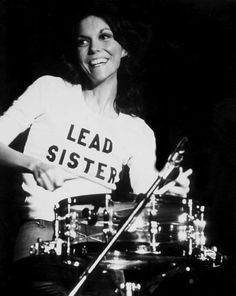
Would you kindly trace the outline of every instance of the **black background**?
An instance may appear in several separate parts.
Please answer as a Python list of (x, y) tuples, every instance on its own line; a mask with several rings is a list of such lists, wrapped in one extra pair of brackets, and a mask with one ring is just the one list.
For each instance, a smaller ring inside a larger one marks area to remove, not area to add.
[[(146, 120), (156, 133), (157, 139), (157, 169), (162, 167), (171, 151), (183, 136), (187, 136), (189, 140), (187, 145), (184, 166), (193, 168), (190, 196), (207, 206), (206, 212), (208, 241), (218, 246), (230, 257), (234, 258), (235, 224), (236, 176), (235, 172), (236, 158), (236, 100), (235, 96), (236, 60), (236, 3), (232, 0), (156, 0), (134, 1), (118, 1), (122, 13), (149, 23), (153, 30), (153, 36), (144, 60), (145, 72), (143, 79), (145, 86), (145, 98)], [(10, 0), (0, 2), (1, 19), (0, 28), (0, 77), (1, 113), (5, 110), (18, 95), (40, 75), (49, 73), (63, 49), (63, 25), (60, 21), (60, 16), (69, 11), (70, 1), (56, 0)], [(11, 243), (19, 221), (18, 214), (13, 205), (14, 188), (18, 180), (14, 173), (3, 170), (1, 174), (1, 200), (4, 229), (10, 229), (4, 237), (7, 245)], [(22, 139), (12, 145), (21, 150)]]

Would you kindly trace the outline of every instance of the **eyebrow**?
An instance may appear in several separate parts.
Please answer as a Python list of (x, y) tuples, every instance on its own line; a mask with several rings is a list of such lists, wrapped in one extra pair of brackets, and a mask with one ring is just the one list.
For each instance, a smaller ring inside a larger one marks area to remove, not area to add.
[(102, 32), (106, 30), (112, 31), (111, 30), (109, 27), (106, 27), (100, 30), (100, 32)]
[[(99, 31), (99, 34), (105, 32), (103, 31), (110, 30), (108, 31), (112, 32), (110, 28), (108, 27), (106, 27), (102, 29)], [(83, 34), (78, 34), (78, 37), (86, 37), (84, 38), (89, 37)]]

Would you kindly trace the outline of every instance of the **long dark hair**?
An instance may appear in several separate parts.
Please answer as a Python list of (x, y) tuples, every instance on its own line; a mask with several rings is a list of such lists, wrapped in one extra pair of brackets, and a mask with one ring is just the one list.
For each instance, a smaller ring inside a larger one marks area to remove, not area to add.
[(117, 112), (121, 112), (135, 116), (143, 116), (143, 110), (142, 105), (143, 97), (143, 91), (144, 85), (142, 79), (145, 72), (144, 62), (142, 63), (147, 46), (151, 36), (151, 31), (149, 26), (143, 23), (125, 17), (123, 12), (118, 7), (114, 5), (113, 1), (103, 1), (89, 1), (88, 4), (81, 7), (73, 6), (73, 14), (70, 20), (70, 28), (73, 28), (68, 35), (69, 38), (64, 49), (64, 53), (62, 59), (65, 66), (62, 76), (62, 78), (73, 84), (80, 84), (84, 85), (86, 78), (78, 63), (76, 51), (76, 28), (79, 22), (88, 16), (93, 15), (101, 18), (110, 26), (115, 38), (128, 53), (128, 55), (122, 59), (118, 73), (118, 90), (115, 102), (115, 107)]

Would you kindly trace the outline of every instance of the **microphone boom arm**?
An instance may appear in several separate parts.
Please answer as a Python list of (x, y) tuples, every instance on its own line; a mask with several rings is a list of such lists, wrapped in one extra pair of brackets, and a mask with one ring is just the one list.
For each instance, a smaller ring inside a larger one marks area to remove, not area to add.
[(91, 262), (85, 270), (81, 275), (78, 282), (75, 286), (71, 291), (68, 296), (74, 296), (84, 284), (88, 277), (98, 265), (120, 236), (128, 226), (130, 226), (133, 221), (140, 213), (148, 203), (155, 190), (168, 184), (171, 176), (176, 168), (179, 168), (181, 162), (183, 158), (184, 149), (184, 145), (188, 138), (184, 137), (178, 144), (173, 153), (169, 156), (166, 164), (161, 172), (159, 173), (157, 178), (145, 194), (141, 194), (141, 198), (128, 217), (121, 226), (118, 230), (113, 236), (98, 256), (93, 260)]

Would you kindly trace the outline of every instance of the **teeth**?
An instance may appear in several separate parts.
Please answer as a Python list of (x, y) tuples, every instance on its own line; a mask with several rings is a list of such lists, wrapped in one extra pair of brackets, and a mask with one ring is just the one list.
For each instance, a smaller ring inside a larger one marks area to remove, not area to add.
[(99, 64), (106, 63), (107, 61), (107, 59), (105, 58), (100, 58), (92, 60), (91, 59), (90, 64), (91, 66), (95, 66)]

